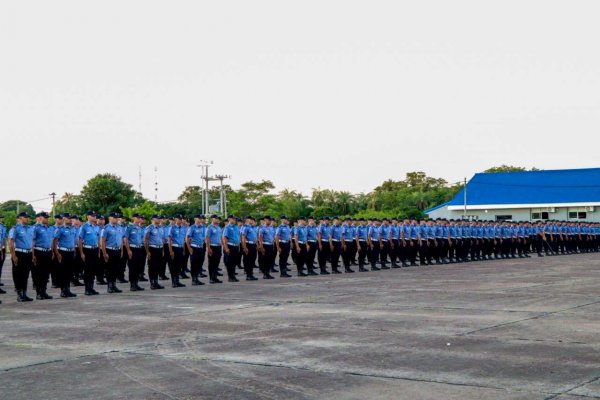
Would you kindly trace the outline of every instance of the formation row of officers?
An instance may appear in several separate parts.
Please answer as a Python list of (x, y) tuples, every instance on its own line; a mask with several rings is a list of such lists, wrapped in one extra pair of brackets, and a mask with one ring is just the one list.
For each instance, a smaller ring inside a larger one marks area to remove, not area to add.
[[(211, 284), (222, 283), (219, 265), (223, 256), (229, 282), (238, 282), (236, 268), (244, 268), (246, 280), (258, 280), (254, 273), (256, 262), (264, 279), (274, 279), (272, 274), (278, 272), (282, 278), (291, 278), (288, 260), (291, 255), (300, 276), (340, 274), (342, 265), (346, 273), (353, 273), (352, 265), (357, 265), (360, 271), (407, 267), (421, 265), (522, 257), (577, 253), (598, 252), (600, 244), (600, 223), (550, 221), (533, 223), (450, 220), (343, 219), (325, 217), (320, 220), (301, 217), (292, 225), (285, 215), (278, 222), (266, 215), (260, 224), (251, 216), (242, 219), (231, 216), (223, 227), (218, 215), (212, 215), (208, 224), (204, 215), (195, 215), (191, 221), (178, 214), (169, 219), (161, 215), (153, 215), (149, 223), (140, 215), (134, 213), (132, 223), (128, 224), (120, 213), (110, 213), (107, 219), (91, 211), (86, 214), (86, 221), (75, 215), (64, 214), (54, 215), (55, 225), (48, 225), (49, 215), (45, 213), (36, 214), (36, 224), (30, 226), (28, 213), (19, 213), (16, 225), (7, 233), (0, 219), (0, 269), (5, 256), (4, 245), (8, 236), (14, 283), (18, 302), (32, 301), (27, 294), (29, 276), (31, 272), (37, 300), (52, 299), (46, 290), (51, 277), (53, 286), (61, 289), (61, 297), (75, 297), (70, 285), (85, 286), (85, 296), (97, 295), (94, 284), (106, 284), (108, 293), (121, 293), (116, 282), (129, 283), (131, 292), (145, 290), (138, 283), (146, 280), (146, 264), (151, 290), (165, 289), (158, 281), (169, 279), (165, 274), (168, 265), (172, 288), (184, 287), (181, 279), (190, 278), (185, 272), (190, 272), (192, 285), (204, 285), (200, 279), (205, 277), (204, 262), (208, 259), (208, 277)], [(124, 272), (128, 266), (128, 281)]]

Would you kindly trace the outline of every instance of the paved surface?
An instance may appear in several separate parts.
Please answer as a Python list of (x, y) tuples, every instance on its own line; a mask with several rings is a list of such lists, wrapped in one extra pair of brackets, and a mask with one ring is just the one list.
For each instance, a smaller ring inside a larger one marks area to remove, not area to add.
[(0, 398), (10, 400), (81, 398), (108, 399), (362, 399), (569, 399), (600, 398), (600, 254), (413, 268), (337, 276), (239, 283), (87, 297), (17, 304), (10, 285), (0, 308)]

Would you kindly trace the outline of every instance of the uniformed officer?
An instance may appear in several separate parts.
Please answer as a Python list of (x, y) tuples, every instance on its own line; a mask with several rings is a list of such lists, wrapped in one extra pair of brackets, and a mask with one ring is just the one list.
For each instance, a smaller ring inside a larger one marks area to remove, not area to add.
[[(96, 272), (96, 285), (107, 285), (106, 279), (107, 273), (107, 266), (105, 261), (101, 254), (100, 254), (98, 262), (98, 266)], [(105, 216), (100, 214), (96, 214), (96, 223), (99, 234), (100, 235), (106, 224), (106, 220)]]
[(400, 226), (397, 218), (392, 218), (390, 229), (390, 256), (391, 264), (392, 268), (397, 268), (401, 267), (397, 264), (397, 260), (400, 259)]
[(347, 273), (353, 273), (351, 266), (355, 252), (355, 250), (357, 243), (357, 233), (355, 228), (352, 224), (352, 220), (350, 218), (346, 218), (344, 224), (342, 225), (341, 232), (342, 260), (343, 261), (346, 274)]
[(146, 250), (148, 262), (148, 273), (152, 291), (153, 290), (162, 289), (165, 287), (159, 284), (159, 274), (162, 268), (164, 257), (163, 230), (161, 226), (161, 216), (156, 214), (151, 216), (151, 224), (145, 229), (144, 238), (144, 245)]
[(206, 219), (204, 215), (199, 214), (194, 216), (194, 223), (188, 229), (186, 233), (186, 245), (190, 256), (192, 286), (204, 285), (204, 283), (199, 280), (204, 262), (206, 251), (206, 244), (205, 242), (207, 229), (205, 223)]
[(382, 223), (379, 227), (379, 235), (380, 253), (380, 257), (381, 269), (391, 269), (386, 264), (390, 249), (390, 244), (389, 242), (391, 237), (390, 230), (389, 221), (387, 218), (383, 218)]
[[(125, 276), (125, 272), (127, 268), (128, 260), (128, 253), (124, 250), (127, 250), (124, 248), (122, 254), (122, 256), (118, 263), (117, 278), (118, 283), (129, 283)], [(120, 231), (120, 236), (124, 239), (127, 233), (128, 226), (126, 218), (120, 213), (117, 213), (117, 226)], [(123, 241), (123, 247), (124, 247), (124, 240)]]
[[(274, 242), (273, 246), (273, 250), (272, 265), (271, 272), (274, 273), (280, 272), (276, 267), (276, 259), (278, 254), (278, 250)], [(270, 227), (272, 234), (273, 240), (275, 240), (275, 237), (278, 225), (277, 226), (277, 221), (273, 218), (270, 223)], [(287, 269), (287, 264), (285, 269), (286, 271)]]
[(366, 272), (369, 270), (364, 267), (368, 263), (367, 256), (368, 252), (367, 250), (369, 245), (368, 242), (368, 232), (369, 228), (365, 219), (366, 218), (359, 218), (359, 224), (356, 229), (356, 247), (358, 250), (358, 260), (359, 272)]
[(172, 285), (173, 288), (185, 287), (185, 285), (180, 282), (180, 277), (182, 272), (184, 259), (183, 258), (183, 249), (185, 234), (181, 231), (185, 229), (182, 225), (182, 220), (183, 216), (180, 214), (175, 214), (169, 228), (168, 235), (169, 260), (168, 262)]
[[(60, 264), (53, 250), (53, 259), (51, 265), (50, 276), (51, 278), (52, 288), (61, 288), (62, 291), (61, 283), (61, 279)], [(64, 223), (64, 219), (62, 214), (55, 214), (54, 217), (55, 224), (52, 231), (53, 239), (54, 241), (54, 236), (57, 230), (58, 230), (62, 227)]]
[(306, 226), (307, 240), (307, 253), (306, 257), (305, 264), (308, 270), (308, 275), (318, 275), (314, 269), (315, 258), (318, 247), (317, 241), (318, 231), (314, 217), (310, 216), (308, 218), (308, 225)]
[(125, 231), (123, 240), (124, 248), (127, 257), (129, 274), (130, 291), (142, 291), (145, 289), (139, 286), (139, 277), (144, 274), (146, 259), (146, 252), (143, 241), (144, 237), (144, 229), (141, 225), (142, 218), (140, 214), (136, 213), (132, 215), (133, 223), (128, 226)]
[(182, 279), (187, 279), (191, 278), (186, 274), (191, 272), (188, 267), (190, 255), (187, 247), (185, 244), (186, 234), (190, 226), (190, 220), (184, 216), (182, 216), (182, 221), (180, 227), (180, 232), (182, 237), (183, 235), (182, 254), (181, 266), (180, 277)]
[(211, 284), (223, 283), (218, 278), (218, 268), (222, 253), (222, 229), (220, 226), (220, 217), (217, 215), (211, 215), (211, 225), (209, 225), (207, 229), (205, 243), (206, 243), (208, 258), (209, 278)]
[(160, 280), (169, 280), (170, 278), (166, 276), (166, 268), (168, 263), (169, 255), (168, 239), (169, 227), (167, 224), (167, 217), (164, 215), (160, 215), (160, 230), (161, 236), (163, 243), (163, 255), (161, 259), (160, 266), (158, 271)]
[(329, 273), (327, 270), (326, 263), (331, 260), (331, 255), (333, 248), (331, 241), (331, 234), (330, 217), (324, 216), (322, 222), (318, 228), (317, 234), (318, 246), (319, 253), (318, 254), (318, 261), (321, 275), (328, 275)]
[(222, 245), (224, 253), (227, 255), (226, 266), (228, 277), (228, 282), (237, 282), (239, 281), (236, 276), (236, 268), (240, 254), (239, 250), (240, 246), (240, 230), (237, 224), (236, 216), (229, 215), (227, 224), (223, 230), (222, 235)]
[(367, 238), (368, 245), (370, 249), (370, 254), (371, 270), (377, 271), (381, 269), (377, 266), (380, 256), (381, 245), (380, 236), (381, 232), (379, 228), (380, 228), (380, 222), (376, 217), (372, 221), (372, 225), (373, 226), (369, 227)]
[(32, 239), (32, 261), (33, 265), (32, 274), (33, 281), (37, 292), (36, 299), (39, 300), (52, 299), (52, 296), (47, 294), (47, 285), (49, 280), (50, 272), (53, 260), (52, 246), (53, 234), (53, 228), (48, 225), (49, 214), (42, 212), (36, 215), (39, 222), (33, 226)]
[(79, 232), (78, 246), (80, 255), (84, 269), (83, 273), (84, 277), (85, 295), (96, 295), (100, 294), (94, 288), (94, 277), (103, 275), (100, 263), (100, 251), (99, 247), (100, 233), (96, 220), (96, 214), (92, 211), (88, 211), (86, 215), (88, 221), (82, 225)]
[[(1, 282), (2, 276), (2, 269), (6, 256), (6, 250), (5, 245), (6, 247), (7, 233), (7, 229), (3, 222), (3, 215), (0, 214), (0, 287), (5, 285)], [(0, 293), (1, 295), (4, 291), (0, 288)]]
[(242, 229), (244, 226), (244, 222), (240, 217), (236, 217), (236, 220), (238, 228), (240, 232), (240, 248), (239, 255), (237, 259), (237, 268), (239, 269), (243, 269), (242, 263), (242, 259), (241, 240), (241, 233)]
[(258, 279), (254, 275), (254, 270), (257, 257), (257, 251), (258, 231), (255, 220), (252, 216), (246, 216), (245, 220), (246, 222), (240, 231), (241, 237), (241, 243), (243, 254), (243, 263), (247, 281), (254, 281)]
[(280, 224), (277, 228), (275, 235), (275, 244), (279, 257), (280, 277), (287, 278), (291, 278), (291, 275), (287, 271), (287, 265), (291, 247), (291, 229), (289, 225), (289, 220), (287, 216), (284, 215), (280, 217)]
[(273, 264), (275, 255), (274, 250), (274, 233), (271, 228), (271, 216), (263, 216), (263, 222), (258, 231), (258, 240), (259, 262), (260, 269), (263, 274), (263, 279), (275, 279), (270, 273)]
[(12, 266), (12, 273), (15, 289), (17, 292), (17, 301), (22, 302), (33, 301), (27, 295), (27, 291), (29, 275), (32, 267), (32, 251), (33, 229), (29, 224), (29, 216), (26, 212), (22, 212), (17, 215), (17, 224), (11, 228), (9, 232), (9, 249), (11, 254)]
[(107, 293), (121, 293), (122, 291), (116, 286), (116, 282), (121, 266), (121, 260), (123, 256), (123, 229), (118, 225), (119, 214), (114, 212), (109, 214), (109, 223), (104, 226), (101, 232), (101, 246), (102, 256), (106, 266), (107, 288)]
[(330, 245), (331, 253), (330, 258), (332, 269), (332, 274), (340, 274), (341, 272), (339, 269), (339, 261), (342, 251), (341, 243), (342, 237), (342, 226), (341, 228), (339, 217), (334, 217), (333, 222), (330, 228)]
[(77, 296), (70, 291), (70, 285), (73, 274), (75, 260), (77, 237), (78, 233), (76, 228), (72, 226), (71, 218), (65, 218), (61, 215), (57, 215), (54, 220), (61, 220), (64, 222), (54, 231), (53, 250), (58, 267), (57, 278), (59, 284), (61, 288), (61, 292), (60, 296), (64, 298), (73, 297)]
[[(295, 261), (297, 268), (297, 273), (299, 277), (310, 276), (305, 272), (305, 268), (309, 246), (307, 240), (307, 236), (306, 217), (300, 216), (297, 222), (294, 238), (295, 250), (296, 256)], [(315, 273), (310, 275), (316, 275)]]

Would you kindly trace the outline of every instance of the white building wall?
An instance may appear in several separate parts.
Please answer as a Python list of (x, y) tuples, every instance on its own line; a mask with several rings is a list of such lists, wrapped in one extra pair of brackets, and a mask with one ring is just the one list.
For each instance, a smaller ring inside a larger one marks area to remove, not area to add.
[[(467, 210), (467, 216), (471, 219), (475, 217), (480, 220), (496, 220), (497, 216), (506, 215), (512, 216), (512, 221), (531, 221), (531, 217), (532, 209), (528, 208), (524, 209), (501, 209), (479, 210)], [(442, 218), (449, 219), (461, 219), (463, 216), (463, 211), (450, 211), (447, 206), (433, 211), (427, 215), (432, 219)], [(576, 208), (570, 209), (565, 207), (563, 208), (556, 208), (554, 213), (549, 213), (548, 217), (552, 220), (560, 220), (565, 221), (569, 220), (568, 215), (569, 211), (582, 210), (581, 208)], [(600, 222), (600, 207), (595, 207), (593, 212), (586, 211), (586, 220), (572, 219), (570, 221), (581, 221)]]

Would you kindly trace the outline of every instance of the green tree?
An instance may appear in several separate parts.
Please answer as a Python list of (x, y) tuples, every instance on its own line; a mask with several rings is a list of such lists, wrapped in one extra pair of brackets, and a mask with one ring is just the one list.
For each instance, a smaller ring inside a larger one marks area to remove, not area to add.
[(159, 206), (159, 205), (153, 202), (147, 200), (133, 207), (126, 207), (121, 209), (124, 216), (131, 219), (133, 214), (137, 213), (143, 216), (148, 220), (150, 220), (151, 216), (155, 214), (162, 214), (163, 210)]
[(522, 167), (509, 165), (502, 164), (504, 165), (492, 167), (484, 171), (486, 173), (512, 172), (534, 171), (538, 171), (539, 169), (535, 167), (530, 168), (532, 169), (527, 169), (526, 167)]
[(34, 209), (32, 205), (20, 200), (9, 200), (0, 204), (0, 213), (14, 212), (16, 216), (17, 211), (22, 212), (26, 212), (30, 215), (34, 215), (35, 213)]
[(106, 173), (97, 175), (89, 180), (83, 188), (80, 195), (81, 206), (83, 210), (91, 210), (105, 214), (109, 212), (135, 206), (144, 201), (141, 195), (134, 190), (132, 185), (122, 181), (120, 177), (113, 174)]

